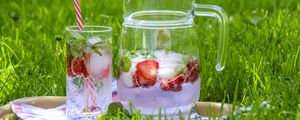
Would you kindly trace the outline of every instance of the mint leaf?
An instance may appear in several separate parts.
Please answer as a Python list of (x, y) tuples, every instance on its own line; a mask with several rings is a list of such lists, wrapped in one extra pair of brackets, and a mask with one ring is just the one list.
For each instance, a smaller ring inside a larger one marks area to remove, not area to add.
[(70, 52), (72, 56), (77, 56), (81, 54), (85, 49), (87, 45), (85, 41), (86, 41), (84, 38), (80, 37), (78, 38), (74, 38), (68, 42), (68, 47)]
[(131, 50), (130, 53), (130, 55), (135, 55), (136, 54), (135, 50)]
[(121, 63), (122, 71), (127, 72), (130, 70), (132, 64), (130, 58), (126, 56), (123, 56), (121, 60)]
[(128, 111), (123, 107), (121, 103), (117, 102), (111, 102), (113, 103), (109, 104), (108, 109), (106, 114), (110, 117), (116, 117), (119, 115), (117, 114), (122, 115), (124, 115), (120, 117), (122, 118), (123, 117), (127, 118), (131, 116), (130, 115)]
[(184, 68), (180, 68), (176, 69), (176, 75), (180, 75), (181, 74), (186, 73), (187, 69), (186, 67), (182, 67)]
[(104, 114), (98, 116), (98, 120), (106, 120), (106, 117), (108, 117)]
[(73, 84), (77, 85), (79, 88), (83, 87), (84, 81), (84, 77), (77, 77), (73, 79)]
[(187, 65), (192, 57), (191, 55), (186, 55), (188, 56), (185, 56), (183, 60), (186, 65)]
[(100, 52), (99, 47), (93, 46), (89, 47), (97, 54), (100, 56), (104, 55)]

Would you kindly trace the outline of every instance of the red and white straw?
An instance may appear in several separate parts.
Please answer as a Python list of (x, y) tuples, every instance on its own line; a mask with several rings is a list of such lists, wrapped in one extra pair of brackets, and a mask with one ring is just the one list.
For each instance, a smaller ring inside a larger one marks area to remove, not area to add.
[(78, 28), (78, 31), (81, 31), (83, 28), (82, 19), (80, 5), (79, 0), (74, 0), (74, 3), (76, 15)]

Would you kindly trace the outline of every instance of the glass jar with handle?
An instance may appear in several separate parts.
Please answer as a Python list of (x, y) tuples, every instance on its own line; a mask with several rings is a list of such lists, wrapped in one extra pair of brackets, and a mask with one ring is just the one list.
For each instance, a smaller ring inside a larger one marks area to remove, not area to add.
[(198, 101), (200, 94), (200, 80), (201, 64), (199, 60), (199, 49), (196, 29), (194, 21), (194, 16), (202, 16), (215, 17), (219, 21), (220, 27), (218, 50), (216, 68), (217, 71), (221, 71), (224, 69), (225, 59), (226, 39), (228, 30), (228, 18), (225, 12), (221, 7), (214, 5), (195, 4), (193, 0), (124, 0), (123, 4), (124, 16), (124, 20), (121, 38), (118, 71), (118, 87), (119, 97), (122, 103), (129, 109), (130, 101), (134, 107), (141, 110), (142, 115), (158, 115), (159, 111), (163, 114), (170, 116), (177, 114), (179, 110), (186, 116), (191, 109), (193, 104)]

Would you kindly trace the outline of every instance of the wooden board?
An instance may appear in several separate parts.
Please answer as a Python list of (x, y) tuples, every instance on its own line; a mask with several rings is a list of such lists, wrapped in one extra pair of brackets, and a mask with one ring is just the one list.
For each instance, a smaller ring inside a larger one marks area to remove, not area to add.
[[(24, 103), (38, 107), (45, 108), (45, 109), (50, 108), (54, 108), (59, 106), (65, 104), (66, 97), (64, 96), (40, 96), (38, 97), (30, 97), (18, 99), (13, 101), (13, 102)], [(196, 112), (205, 117), (208, 116), (218, 116), (220, 115), (225, 116), (230, 113), (231, 109), (232, 109), (232, 105), (228, 104), (224, 104), (213, 102), (197, 102), (194, 108)], [(9, 118), (14, 117), (14, 114), (12, 113), (12, 109), (8, 103), (7, 105), (3, 106), (0, 107), (0, 119), (5, 119)], [(221, 111), (222, 110), (222, 113), (220, 113)], [(223, 109), (220, 108), (222, 108), (223, 105)]]

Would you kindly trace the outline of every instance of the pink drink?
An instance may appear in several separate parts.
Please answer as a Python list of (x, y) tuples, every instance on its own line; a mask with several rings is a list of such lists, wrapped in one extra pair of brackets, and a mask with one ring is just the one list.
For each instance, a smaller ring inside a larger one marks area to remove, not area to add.
[(170, 116), (171, 115), (177, 114), (179, 109), (183, 114), (187, 114), (191, 109), (193, 103), (198, 101), (200, 93), (199, 61), (194, 57), (190, 57), (179, 54), (180, 53), (161, 51), (156, 51), (144, 56), (142, 51), (138, 51), (130, 54), (128, 53), (127, 55), (132, 63), (128, 72), (124, 72), (121, 67), (118, 78), (118, 87), (119, 97), (122, 103), (128, 108), (129, 106), (129, 101), (131, 101), (134, 107), (140, 109), (143, 115), (152, 115), (156, 116), (159, 112), (161, 108), (162, 115), (166, 114)]

